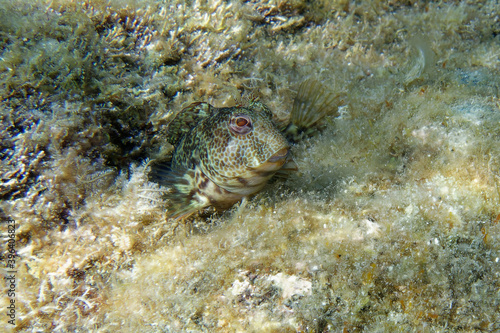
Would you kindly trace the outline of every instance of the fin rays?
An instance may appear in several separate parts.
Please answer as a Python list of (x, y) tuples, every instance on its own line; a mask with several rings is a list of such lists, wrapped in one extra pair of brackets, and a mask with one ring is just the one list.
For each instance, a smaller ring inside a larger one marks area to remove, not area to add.
[(168, 163), (152, 163), (151, 167), (151, 171), (149, 175), (149, 180), (157, 183), (163, 186), (169, 187), (169, 189), (164, 196), (168, 203), (168, 217), (177, 220), (185, 218), (197, 211), (207, 206), (207, 203), (200, 201), (198, 197), (196, 197), (195, 170), (180, 168), (172, 169)]
[(290, 117), (290, 123), (284, 132), (291, 141), (297, 142), (303, 132), (308, 137), (315, 132), (320, 126), (319, 122), (327, 115), (336, 115), (338, 108), (338, 103), (339, 95), (330, 91), (321, 83), (315, 79), (307, 79), (300, 84), (298, 93), (294, 101)]

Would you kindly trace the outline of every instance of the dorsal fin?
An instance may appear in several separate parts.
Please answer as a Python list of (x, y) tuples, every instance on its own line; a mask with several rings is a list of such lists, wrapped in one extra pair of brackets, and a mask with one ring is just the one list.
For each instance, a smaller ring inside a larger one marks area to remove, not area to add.
[(195, 102), (180, 111), (167, 126), (167, 134), (168, 136), (167, 141), (175, 147), (184, 134), (189, 132), (192, 128), (202, 120), (211, 115), (213, 108), (210, 104), (203, 102)]

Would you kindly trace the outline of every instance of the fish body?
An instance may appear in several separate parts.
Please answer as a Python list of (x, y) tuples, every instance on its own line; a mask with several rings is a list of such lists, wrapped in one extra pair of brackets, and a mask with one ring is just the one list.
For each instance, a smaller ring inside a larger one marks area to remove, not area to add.
[(304, 107), (312, 108), (304, 94), (298, 93), (301, 100), (292, 111), (291, 123), (284, 131), (280, 131), (279, 127), (272, 119), (272, 113), (264, 104), (253, 100), (249, 105), (219, 108), (214, 107), (207, 103), (195, 103), (182, 110), (169, 124), (167, 130), (168, 140), (175, 148), (172, 158), (169, 165), (153, 165), (150, 178), (170, 188), (166, 198), (168, 202), (168, 216), (174, 218), (182, 218), (211, 205), (218, 210), (228, 209), (237, 202), (262, 190), (270, 179), (278, 172), (282, 173), (298, 169), (290, 155), (290, 143), (286, 136), (291, 136), (293, 142), (301, 126), (300, 121), (305, 120), (309, 128), (326, 114), (311, 116), (304, 115)]

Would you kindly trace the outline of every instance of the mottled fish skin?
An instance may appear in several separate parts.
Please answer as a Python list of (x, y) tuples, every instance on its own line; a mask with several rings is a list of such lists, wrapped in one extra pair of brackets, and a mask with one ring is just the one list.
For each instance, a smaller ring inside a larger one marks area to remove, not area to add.
[[(272, 120), (272, 114), (263, 104), (254, 101), (246, 107), (239, 106), (224, 108), (215, 108), (206, 103), (196, 103), (181, 111), (181, 117), (172, 121), (169, 125), (172, 135), (171, 142), (176, 146), (169, 170), (162, 176), (164, 184), (171, 185), (173, 191), (166, 197), (170, 202), (169, 212), (171, 217), (180, 218), (188, 215), (205, 207), (212, 206), (220, 210), (227, 209), (244, 197), (254, 194), (261, 190), (272, 176), (286, 163), (291, 163), (288, 153), (290, 145)], [(189, 127), (184, 126), (190, 121)], [(159, 174), (158, 169), (153, 171)]]
[(216, 108), (207, 103), (194, 103), (181, 111), (169, 124), (167, 130), (168, 140), (175, 148), (170, 164), (166, 166), (161, 164), (153, 165), (150, 178), (170, 188), (166, 197), (168, 204), (168, 217), (178, 219), (183, 218), (210, 205), (218, 210), (228, 209), (237, 202), (260, 191), (276, 173), (285, 174), (298, 169), (289, 153), (290, 147), (288, 139), (294, 142), (305, 133), (311, 134), (325, 115), (337, 110), (336, 98), (332, 97), (319, 82), (309, 80), (302, 84), (291, 114), (290, 125), (286, 126), (284, 131), (280, 131), (272, 119), (272, 113), (265, 105), (257, 101), (253, 101), (246, 107), (240, 106), (221, 108)]

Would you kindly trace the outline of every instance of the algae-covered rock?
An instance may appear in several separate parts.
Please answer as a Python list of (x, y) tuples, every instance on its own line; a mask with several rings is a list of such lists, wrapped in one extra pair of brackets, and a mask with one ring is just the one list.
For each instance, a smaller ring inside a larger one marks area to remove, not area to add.
[[(46, 0), (0, 2), (0, 104), (1, 162), (0, 205), (3, 275), (1, 308), (10, 312), (1, 316), (1, 331), (196, 332), (386, 332), (399, 331), (450, 332), (494, 331), (499, 329), (500, 221), (500, 57), (497, 1), (475, 2), (267, 1)], [(290, 147), (299, 171), (285, 179), (273, 179), (261, 192), (226, 211), (173, 221), (166, 214), (165, 188), (148, 180), (151, 161), (173, 154), (167, 125), (181, 109), (194, 102), (206, 102), (218, 108), (245, 105), (256, 99), (269, 107), (276, 124), (287, 123), (301, 82), (321, 82), (335, 97), (340, 110), (321, 121), (322, 131)]]

